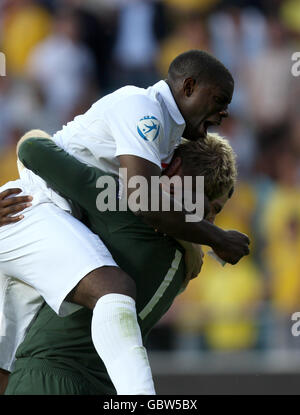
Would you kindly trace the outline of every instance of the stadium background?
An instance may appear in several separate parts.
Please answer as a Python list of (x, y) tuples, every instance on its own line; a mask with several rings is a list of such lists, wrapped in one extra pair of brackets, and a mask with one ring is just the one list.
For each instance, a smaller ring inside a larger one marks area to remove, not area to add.
[(77, 114), (83, 112), (98, 98), (125, 84), (133, 84), (145, 87), (165, 77), (168, 64), (178, 53), (195, 48), (210, 51), (230, 69), (236, 81), (235, 93), (230, 109), (230, 116), (219, 131), (229, 139), (237, 154), (239, 170), (239, 181), (234, 196), (216, 223), (225, 228), (234, 228), (251, 235), (251, 255), (235, 267), (222, 267), (206, 256), (202, 273), (177, 300), (173, 307), (152, 333), (148, 346), (159, 393), (298, 393), (300, 377), (300, 338), (292, 335), (292, 314), (300, 310), (300, 163), (300, 79), (292, 75), (292, 54), (300, 49), (300, 0), (231, 0), (227, 1), (215, 0), (1, 0), (0, 5), (0, 51), (6, 54), (6, 76), (0, 77), (0, 184), (17, 177), (15, 145), (21, 134), (30, 128), (41, 128), (53, 133)]

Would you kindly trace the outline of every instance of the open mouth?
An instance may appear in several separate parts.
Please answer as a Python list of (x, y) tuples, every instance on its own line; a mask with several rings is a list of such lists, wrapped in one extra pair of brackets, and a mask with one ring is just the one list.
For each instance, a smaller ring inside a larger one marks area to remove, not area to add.
[(218, 126), (222, 123), (215, 121), (206, 120), (203, 124), (204, 128), (205, 136), (207, 136), (208, 129), (212, 126)]

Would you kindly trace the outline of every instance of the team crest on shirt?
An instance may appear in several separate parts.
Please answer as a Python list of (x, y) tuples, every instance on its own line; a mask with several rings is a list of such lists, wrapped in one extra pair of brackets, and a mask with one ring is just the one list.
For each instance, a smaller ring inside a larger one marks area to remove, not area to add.
[(160, 122), (156, 117), (152, 116), (146, 116), (139, 120), (139, 121), (137, 125), (137, 130), (139, 134), (144, 140), (153, 142), (159, 136), (160, 130), (161, 127)]

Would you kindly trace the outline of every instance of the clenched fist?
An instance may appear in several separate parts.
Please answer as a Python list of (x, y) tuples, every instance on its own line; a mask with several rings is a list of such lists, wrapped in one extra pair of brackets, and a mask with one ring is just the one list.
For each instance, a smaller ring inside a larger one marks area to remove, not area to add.
[(237, 263), (243, 257), (249, 254), (250, 251), (249, 248), (250, 241), (247, 235), (234, 230), (228, 230), (223, 232), (223, 236), (219, 242), (213, 246), (214, 252), (223, 260), (233, 265)]

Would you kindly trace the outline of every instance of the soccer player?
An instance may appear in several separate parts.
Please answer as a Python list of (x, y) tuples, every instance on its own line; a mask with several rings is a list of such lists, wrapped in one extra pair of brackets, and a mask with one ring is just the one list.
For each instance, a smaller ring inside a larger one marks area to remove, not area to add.
[[(167, 310), (180, 290), (185, 279), (185, 269), (182, 259), (183, 250), (172, 238), (160, 234), (129, 212), (98, 212), (94, 201), (99, 191), (96, 187), (97, 180), (103, 173), (98, 169), (86, 166), (58, 148), (50, 141), (37, 139), (30, 156), (34, 170), (47, 180), (53, 189), (59, 187), (63, 194), (76, 202), (80, 199), (80, 206), (92, 230), (100, 234), (116, 261), (133, 277), (137, 287), (137, 308), (143, 341), (153, 326)], [(48, 306), (44, 305), (18, 352), (16, 365), (7, 390), (7, 394), (101, 394), (114, 393), (114, 389), (103, 364), (97, 357), (91, 341), (89, 327), (91, 312), (85, 309), (62, 319), (58, 318)], [(205, 176), (205, 190), (212, 203), (209, 219), (213, 222), (215, 214), (220, 211), (231, 194), (236, 174), (233, 152), (227, 142), (216, 136), (210, 134), (204, 142), (186, 143), (178, 147), (170, 164), (165, 173), (168, 177), (200, 174)], [(23, 163), (27, 160), (25, 147), (21, 152)], [(84, 194), (78, 197), (78, 189), (85, 189)], [(74, 174), (80, 179), (79, 183), (73, 180)], [(31, 148), (32, 143), (30, 139), (27, 148)], [(37, 159), (32, 152), (40, 155)]]
[[(13, 275), (34, 287), (57, 313), (62, 315), (70, 313), (70, 305), (65, 299), (87, 307), (93, 310), (92, 327), (92, 337), (95, 347), (105, 364), (118, 393), (155, 393), (150, 369), (142, 342), (136, 314), (136, 286), (132, 278), (117, 265), (106, 246), (73, 217), (63, 211), (71, 209), (65, 200), (50, 190), (26, 169), (23, 174), (21, 186), (24, 192), (33, 196), (33, 206), (28, 208), (21, 221), (0, 229), (0, 269), (7, 275)], [(167, 166), (182, 135), (189, 140), (195, 140), (206, 135), (207, 127), (212, 124), (220, 124), (223, 118), (227, 116), (227, 106), (230, 102), (233, 91), (233, 80), (227, 69), (217, 60), (204, 52), (191, 51), (179, 56), (171, 63), (167, 82), (162, 81), (145, 90), (133, 87), (122, 88), (96, 102), (87, 113), (76, 118), (53, 137), (55, 142), (84, 163), (100, 168), (107, 173), (115, 173), (119, 166), (127, 169), (128, 182), (133, 176), (143, 176), (149, 185), (152, 177), (161, 175), (161, 165)], [(173, 237), (211, 246), (222, 259), (233, 264), (249, 253), (249, 240), (247, 236), (236, 231), (224, 231), (206, 221), (191, 223), (185, 221), (186, 212), (173, 210), (168, 212), (147, 210), (143, 214), (143, 218), (148, 224)], [(134, 328), (129, 339), (122, 328), (125, 310)], [(125, 183), (125, 191), (129, 198), (133, 191)], [(124, 377), (118, 376), (122, 365)], [(78, 189), (81, 196), (85, 189)], [(124, 352), (120, 359), (120, 348)], [(153, 202), (149, 196), (149, 205)]]

